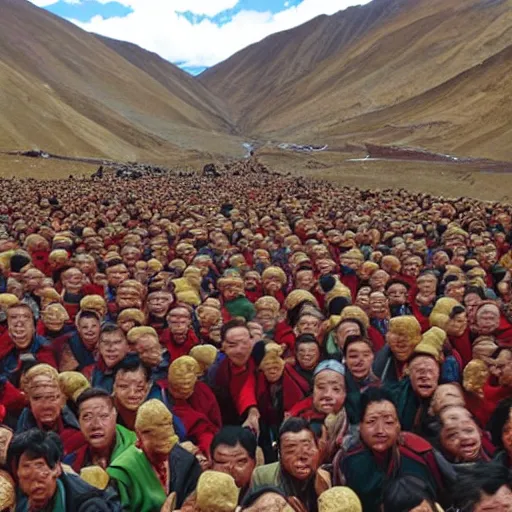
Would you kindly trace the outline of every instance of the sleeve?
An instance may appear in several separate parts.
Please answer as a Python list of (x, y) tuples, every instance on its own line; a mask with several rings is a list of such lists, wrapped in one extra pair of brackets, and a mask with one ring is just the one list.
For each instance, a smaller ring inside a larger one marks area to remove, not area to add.
[(238, 414), (242, 417), (250, 407), (257, 407), (256, 390), (256, 380), (254, 374), (250, 373), (245, 380), (242, 385), (238, 392), (232, 397), (236, 405)]

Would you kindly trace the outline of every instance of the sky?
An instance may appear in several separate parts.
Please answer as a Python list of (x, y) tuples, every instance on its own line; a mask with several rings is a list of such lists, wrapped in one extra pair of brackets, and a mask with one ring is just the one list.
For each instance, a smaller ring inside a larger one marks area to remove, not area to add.
[(34, 4), (71, 21), (85, 30), (113, 38), (134, 43), (161, 56), (192, 74), (196, 74), (220, 62), (249, 45), (261, 40), (270, 34), (295, 27), (321, 14), (330, 15), (354, 5), (366, 4), (371, 0), (115, 0), (29, 0)]

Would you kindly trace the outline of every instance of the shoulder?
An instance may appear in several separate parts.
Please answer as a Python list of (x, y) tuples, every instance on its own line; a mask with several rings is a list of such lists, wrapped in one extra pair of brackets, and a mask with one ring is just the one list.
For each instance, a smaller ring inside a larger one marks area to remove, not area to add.
[(196, 457), (189, 452), (183, 448), (177, 443), (172, 449), (170, 455), (170, 460), (172, 467), (177, 466), (181, 472), (186, 467), (189, 468), (197, 463)]
[(263, 465), (256, 468), (253, 473), (253, 486), (259, 486), (275, 484), (280, 471), (280, 462), (275, 462), (275, 463)]
[(302, 400), (294, 405), (288, 412), (293, 416), (299, 416), (306, 411), (311, 409), (313, 406), (313, 400), (312, 396), (311, 396)]
[(427, 453), (432, 452), (433, 449), (431, 444), (423, 438), (417, 435), (410, 432), (402, 432), (402, 441), (401, 445), (405, 448), (407, 448), (419, 454), (423, 454)]

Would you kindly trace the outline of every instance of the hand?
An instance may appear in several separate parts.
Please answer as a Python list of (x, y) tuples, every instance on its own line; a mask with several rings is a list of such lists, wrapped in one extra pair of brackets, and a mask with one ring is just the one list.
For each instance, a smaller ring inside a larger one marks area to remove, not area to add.
[(259, 422), (260, 414), (256, 407), (251, 407), (246, 420), (242, 426), (245, 428), (249, 428), (258, 438), (260, 431), (259, 426)]

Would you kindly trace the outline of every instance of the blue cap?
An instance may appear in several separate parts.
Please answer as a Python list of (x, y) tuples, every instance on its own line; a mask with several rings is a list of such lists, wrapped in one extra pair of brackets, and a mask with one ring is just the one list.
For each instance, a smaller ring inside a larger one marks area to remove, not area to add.
[(345, 376), (346, 371), (344, 365), (336, 360), (332, 359), (327, 359), (329, 360), (325, 360), (318, 364), (314, 371), (313, 377), (315, 377), (321, 372), (326, 370), (330, 370), (340, 374), (340, 375)]

